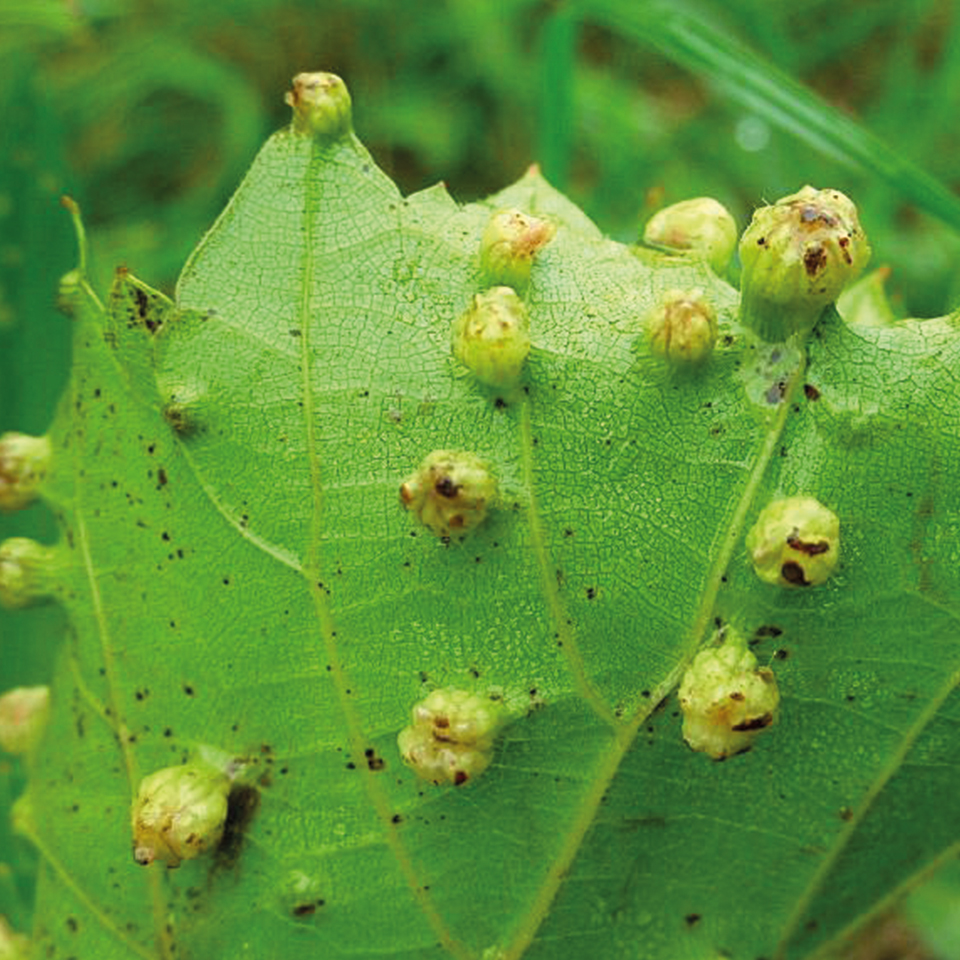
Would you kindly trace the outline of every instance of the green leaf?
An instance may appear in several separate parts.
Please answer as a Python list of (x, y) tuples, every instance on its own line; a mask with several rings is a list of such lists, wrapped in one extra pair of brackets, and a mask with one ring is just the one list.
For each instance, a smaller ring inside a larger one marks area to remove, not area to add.
[[(534, 170), (489, 202), (459, 207), (440, 186), (404, 199), (353, 137), (322, 143), (288, 130), (274, 135), (182, 274), (175, 304), (121, 271), (104, 307), (86, 284), (77, 288), (74, 378), (51, 431), (57, 454), (44, 496), (62, 521), (55, 594), (71, 621), (55, 679), (53, 719), (14, 816), (42, 854), (34, 927), (35, 950), (80, 958), (267, 957), (627, 958), (805, 956), (847, 929), (955, 842), (960, 757), (957, 636), (960, 613), (957, 379), (960, 333), (956, 319), (847, 327), (829, 310), (807, 344), (765, 345), (736, 324), (737, 294), (701, 264), (614, 244)], [(533, 343), (522, 390), (504, 396), (477, 384), (450, 354), (451, 325), (479, 289), (479, 240), (491, 211), (514, 206), (557, 223), (556, 237), (537, 255), (527, 296)], [(782, 717), (747, 753), (716, 763), (684, 745), (674, 689), (696, 651), (712, 641), (717, 622), (735, 627), (779, 678)], [(211, 757), (240, 764), (226, 836), (217, 853), (170, 870), (133, 863), (129, 807), (142, 777), (171, 764)], [(510, 716), (489, 770), (462, 787), (434, 787), (402, 764), (396, 737), (427, 692), (447, 686), (501, 698)], [(744, 534), (772, 498), (813, 495), (841, 517), (841, 567), (823, 587), (787, 591), (758, 581), (744, 549)], [(463, 542), (441, 542), (400, 508), (398, 487), (437, 448), (475, 452), (499, 478), (500, 503)], [(715, 303), (721, 333), (711, 362), (693, 374), (667, 371), (645, 348), (642, 319), (666, 289), (698, 287)]]

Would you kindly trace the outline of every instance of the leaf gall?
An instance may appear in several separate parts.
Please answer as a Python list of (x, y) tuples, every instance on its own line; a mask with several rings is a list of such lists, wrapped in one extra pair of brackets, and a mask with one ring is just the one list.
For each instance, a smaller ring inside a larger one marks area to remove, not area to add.
[(458, 689), (448, 688), (434, 691), (412, 709), (412, 724), (398, 735), (398, 746), (403, 759), (419, 776), (438, 785), (449, 784), (460, 786), (482, 773), (491, 763), (495, 739), (504, 722), (504, 709), (500, 703), (483, 696)]
[(839, 560), (839, 520), (833, 512), (812, 497), (796, 496), (772, 502), (762, 511), (747, 536), (746, 543), (756, 573), (764, 582), (789, 587), (805, 587), (821, 585), (831, 576)]

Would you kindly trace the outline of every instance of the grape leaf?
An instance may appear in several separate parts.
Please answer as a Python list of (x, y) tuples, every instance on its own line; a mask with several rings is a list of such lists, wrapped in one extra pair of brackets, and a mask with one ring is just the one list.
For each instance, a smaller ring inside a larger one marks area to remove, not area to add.
[[(14, 818), (42, 855), (33, 934), (38, 954), (81, 958), (282, 957), (628, 958), (805, 956), (842, 933), (921, 870), (955, 849), (960, 802), (958, 665), (960, 498), (958, 490), (960, 329), (955, 318), (877, 326), (846, 324), (830, 309), (805, 345), (763, 344), (737, 323), (738, 294), (700, 262), (614, 244), (535, 170), (487, 202), (458, 206), (441, 185), (404, 199), (353, 136), (314, 139), (292, 128), (270, 138), (231, 202), (184, 268), (174, 303), (121, 270), (105, 303), (74, 276), (75, 357), (72, 381), (51, 430), (56, 455), (44, 492), (63, 530), (48, 575), (71, 623), (55, 675), (53, 718)], [(450, 353), (451, 325), (482, 285), (479, 240), (492, 211), (510, 206), (553, 221), (558, 232), (537, 257), (526, 296), (534, 344), (519, 391), (481, 387)], [(750, 752), (716, 763), (684, 745), (675, 690), (684, 669), (721, 624), (735, 627), (779, 678), (783, 715)], [(129, 805), (144, 774), (202, 756), (240, 763), (225, 836), (215, 853), (170, 870), (133, 863)], [(446, 685), (500, 698), (511, 717), (487, 772), (461, 787), (435, 787), (402, 764), (396, 740), (417, 700)], [(824, 586), (802, 591), (771, 587), (755, 577), (742, 540), (769, 500), (799, 493), (817, 497), (841, 517), (842, 566)], [(398, 486), (436, 449), (470, 450), (490, 464), (502, 493), (486, 522), (463, 540), (438, 540), (399, 505)], [(664, 290), (700, 288), (718, 309), (721, 337), (709, 364), (689, 375), (670, 370), (645, 348), (643, 318)]]

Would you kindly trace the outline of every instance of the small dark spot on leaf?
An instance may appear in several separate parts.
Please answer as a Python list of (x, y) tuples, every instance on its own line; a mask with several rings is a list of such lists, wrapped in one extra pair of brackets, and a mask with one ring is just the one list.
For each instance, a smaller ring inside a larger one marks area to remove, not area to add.
[(815, 401), (819, 399), (821, 395), (819, 390), (811, 384), (804, 384), (804, 393), (808, 400)]
[(840, 808), (839, 813), (840, 819), (847, 822), (853, 819), (854, 813), (851, 807), (845, 806)]
[(384, 759), (376, 755), (375, 751), (371, 748), (365, 749), (365, 755), (368, 767), (372, 771), (379, 771), (385, 769), (386, 764)]
[(506, 402), (500, 397), (496, 397), (494, 404), (497, 409), (505, 409), (507, 406)]
[(586, 589), (586, 596), (588, 600), (593, 600), (596, 596), (597, 592), (595, 588), (590, 587)]
[(195, 689), (190, 685), (185, 684), (183, 687), (183, 691), (186, 696), (193, 697), (195, 694)]
[(774, 654), (775, 659), (782, 661), (787, 660), (790, 656), (790, 651), (785, 648), (781, 648), (776, 650)]
[(229, 869), (235, 865), (242, 851), (245, 835), (260, 805), (260, 793), (255, 787), (244, 784), (235, 784), (229, 793), (223, 836), (216, 850), (216, 860), (218, 868)]
[(692, 927), (696, 925), (701, 919), (701, 915), (696, 913), (691, 913), (684, 918), (686, 923), (688, 927)]
[(567, 537), (571, 537), (574, 535), (574, 531), (570, 528), (566, 528), (564, 531), (564, 536)]
[(457, 770), (455, 774), (454, 779), (454, 785), (459, 786), (467, 782), (469, 778), (467, 773), (461, 770)]

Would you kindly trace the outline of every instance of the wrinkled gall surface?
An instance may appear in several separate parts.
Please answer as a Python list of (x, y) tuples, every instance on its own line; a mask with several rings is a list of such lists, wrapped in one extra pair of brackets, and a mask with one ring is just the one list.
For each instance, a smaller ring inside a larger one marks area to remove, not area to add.
[[(960, 624), (959, 333), (955, 318), (869, 326), (846, 323), (828, 306), (803, 340), (767, 344), (738, 322), (739, 296), (703, 260), (615, 244), (534, 170), (487, 202), (458, 206), (441, 185), (404, 198), (350, 131), (345, 88), (307, 74), (291, 100), (301, 120), (270, 138), (226, 209), (186, 264), (172, 302), (123, 270), (107, 294), (96, 294), (78, 272), (66, 287), (75, 335), (73, 379), (49, 433), (51, 454), (37, 492), (60, 520), (60, 542), (12, 552), (12, 600), (54, 598), (70, 620), (51, 686), (49, 722), (30, 759), (14, 822), (35, 847), (40, 869), (32, 925), (34, 955), (97, 960), (291, 960), (323, 956), (370, 960), (538, 960), (807, 957), (954, 844), (960, 812), (958, 628)], [(486, 287), (479, 248), (492, 215), (515, 209), (556, 229), (533, 258), (523, 296), (532, 346), (510, 395), (481, 382), (452, 354), (451, 325)], [(746, 752), (715, 763), (685, 745), (676, 688), (719, 624), (737, 630), (761, 669), (776, 668), (779, 719)], [(132, 860), (131, 806), (141, 779), (209, 749), (242, 766), (217, 845), (173, 870)], [(509, 716), (481, 774), (465, 787), (425, 780), (403, 762), (397, 740), (413, 705), (446, 688), (500, 699)], [(843, 529), (843, 555), (829, 579), (812, 589), (773, 588), (755, 575), (745, 537), (765, 504), (804, 493), (830, 505)], [(440, 536), (402, 508), (397, 491), (433, 451), (471, 451), (497, 479), (497, 505), (464, 538)], [(716, 311), (716, 348), (702, 364), (681, 374), (650, 352), (644, 319), (668, 290), (701, 290)]]

